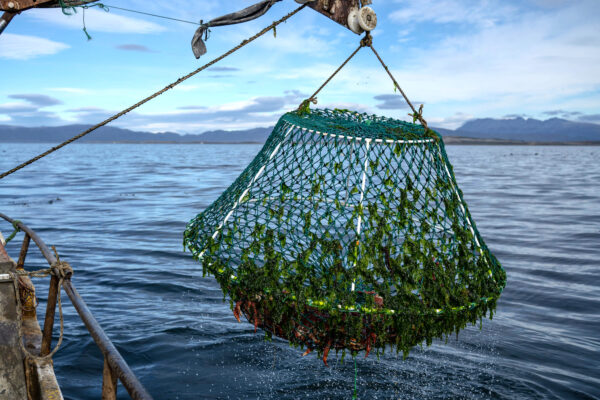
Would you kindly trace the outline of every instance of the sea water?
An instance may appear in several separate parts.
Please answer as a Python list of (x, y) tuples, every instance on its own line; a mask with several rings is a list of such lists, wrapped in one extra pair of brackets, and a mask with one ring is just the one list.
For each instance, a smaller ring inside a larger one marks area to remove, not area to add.
[[(354, 364), (349, 357), (343, 362), (331, 354), (328, 368), (313, 354), (305, 357), (282, 341), (265, 342), (263, 332), (254, 333), (253, 325), (237, 322), (213, 277), (202, 277), (201, 266), (182, 250), (182, 233), (187, 222), (210, 204), (225, 190), (261, 148), (257, 145), (210, 145), (74, 144), (0, 181), (0, 211), (29, 225), (74, 268), (73, 282), (101, 325), (150, 393), (157, 399), (350, 399), (354, 385)], [(600, 399), (600, 147), (448, 146), (448, 154), (473, 217), (487, 244), (507, 270), (508, 282), (493, 320), (484, 319), (482, 326), (469, 327), (446, 342), (437, 340), (431, 347), (415, 348), (406, 360), (394, 353), (357, 359), (357, 384), (360, 399)], [(99, 399), (103, 357), (69, 302), (65, 300), (65, 333), (63, 346), (55, 358), (56, 373), (66, 399)], [(48, 148), (48, 144), (4, 144), (0, 144), (0, 169), (4, 171)], [(35, 280), (43, 317), (48, 280)], [(46, 267), (38, 252), (31, 251), (26, 264), (29, 269)], [(16, 257), (21, 241), (15, 239), (7, 248)], [(13, 227), (3, 222), (0, 228), (7, 236)], [(121, 386), (118, 398), (129, 398)]]

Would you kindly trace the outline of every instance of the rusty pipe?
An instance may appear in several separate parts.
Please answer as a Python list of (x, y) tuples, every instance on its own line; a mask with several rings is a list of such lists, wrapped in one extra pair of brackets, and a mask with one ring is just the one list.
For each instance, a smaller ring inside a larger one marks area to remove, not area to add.
[(151, 396), (138, 380), (118, 351), (102, 329), (81, 297), (73, 286), (70, 280), (68, 279), (63, 282), (64, 289), (92, 337), (104, 355), (110, 367), (120, 380), (133, 400), (152, 400)]
[[(21, 222), (19, 221), (15, 224), (32, 239), (37, 246), (46, 260), (49, 264), (51, 266), (57, 262), (56, 258), (52, 252), (39, 236), (32, 230)], [(15, 220), (9, 217), (2, 213), (0, 213), (0, 218), (1, 218), (14, 225)]]
[[(103, 330), (73, 285), (69, 277), (63, 281), (63, 287), (87, 329), (108, 362), (112, 370), (117, 376), (133, 400), (152, 400), (152, 396), (147, 391), (138, 380), (114, 345)], [(49, 264), (54, 265), (57, 261), (54, 255), (40, 237), (31, 229), (21, 222), (15, 224), (34, 241)], [(0, 218), (12, 223), (16, 222), (11, 218), (0, 212)], [(57, 275), (59, 271), (55, 271)]]

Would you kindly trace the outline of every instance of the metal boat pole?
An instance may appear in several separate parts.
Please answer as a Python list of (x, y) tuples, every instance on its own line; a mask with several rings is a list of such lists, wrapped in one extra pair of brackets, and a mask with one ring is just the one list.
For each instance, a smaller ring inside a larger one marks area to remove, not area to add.
[[(152, 396), (147, 391), (139, 381), (133, 372), (92, 314), (87, 305), (72, 284), (70, 277), (64, 279), (63, 284), (64, 289), (92, 337), (103, 354), (105, 359), (113, 373), (117, 376), (133, 400), (151, 400)], [(32, 239), (52, 268), (57, 262), (56, 257), (39, 236), (32, 230), (20, 221), (16, 221), (4, 214), (0, 213), (1, 218), (17, 226)], [(59, 271), (56, 271), (55, 278)]]

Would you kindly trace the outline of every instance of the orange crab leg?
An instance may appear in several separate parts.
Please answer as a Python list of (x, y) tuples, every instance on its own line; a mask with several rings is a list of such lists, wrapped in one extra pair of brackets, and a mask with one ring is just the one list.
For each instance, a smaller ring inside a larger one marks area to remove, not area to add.
[(255, 303), (252, 303), (253, 309), (254, 327), (255, 334), (257, 332), (258, 324), (258, 317), (257, 308)]
[(242, 301), (237, 301), (235, 305), (233, 313), (238, 322), (241, 322), (240, 317), (241, 307)]
[(313, 349), (309, 348), (302, 354), (303, 357), (307, 355), (312, 352)]
[(328, 366), (327, 360), (330, 349), (332, 344), (332, 340), (330, 339), (327, 345), (324, 350), (323, 357), (323, 361), (325, 365), (325, 366), (329, 367)]

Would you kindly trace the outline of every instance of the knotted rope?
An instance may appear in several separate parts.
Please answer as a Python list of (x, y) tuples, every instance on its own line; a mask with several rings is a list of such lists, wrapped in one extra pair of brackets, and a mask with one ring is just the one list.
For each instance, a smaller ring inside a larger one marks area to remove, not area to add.
[(55, 276), (59, 279), (58, 286), (57, 300), (59, 309), (60, 327), (60, 334), (56, 345), (50, 353), (44, 356), (34, 355), (24, 346), (23, 340), (19, 340), (20, 347), (27, 361), (45, 362), (50, 360), (53, 356), (60, 348), (63, 340), (64, 330), (64, 321), (61, 296), (61, 290), (65, 279), (70, 279), (73, 274), (73, 270), (67, 261), (61, 261), (53, 245), (57, 261), (52, 264), (50, 268), (33, 271), (18, 270), (14, 272), (9, 273), (12, 278), (15, 295), (17, 302), (17, 318), (19, 337), (23, 338), (22, 327), (22, 304), (19, 292), (19, 278), (26, 276), (32, 278), (43, 278), (51, 275)]
[(11, 241), (16, 235), (19, 231), (20, 233), (20, 228), (18, 227), (18, 223), (22, 222), (19, 220), (14, 220), (12, 224), (13, 225), (14, 231), (5, 239), (5, 243), (7, 243)]

